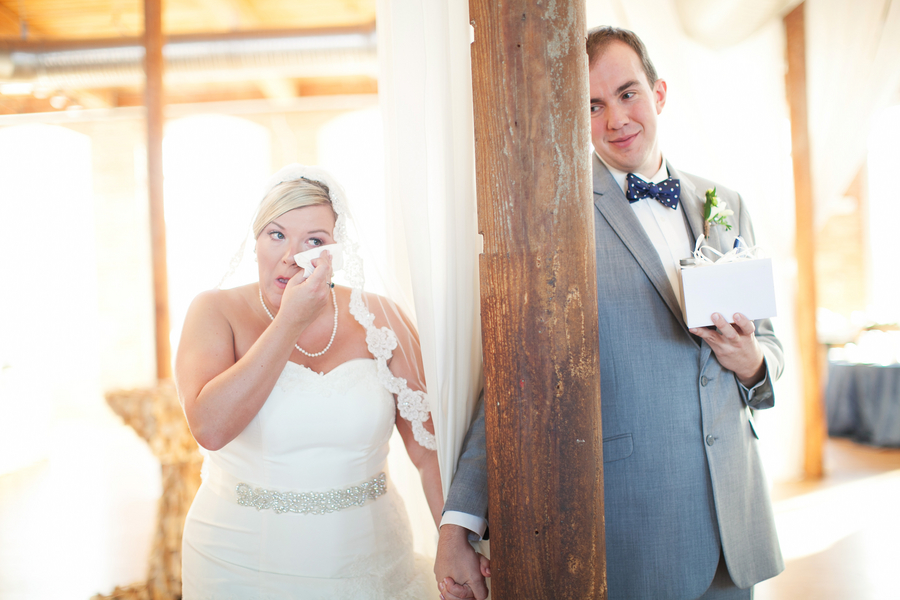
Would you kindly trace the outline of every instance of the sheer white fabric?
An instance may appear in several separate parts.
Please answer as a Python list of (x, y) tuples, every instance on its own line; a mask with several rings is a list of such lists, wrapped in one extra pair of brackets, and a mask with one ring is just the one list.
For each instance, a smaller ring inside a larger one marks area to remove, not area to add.
[[(402, 224), (396, 222), (391, 211), (397, 208), (385, 206), (384, 182), (385, 178), (382, 112), (376, 107), (342, 115), (336, 118), (320, 131), (318, 142), (320, 162), (342, 185), (347, 192), (347, 199), (355, 222), (366, 225), (355, 232), (360, 236), (360, 252), (364, 259), (366, 291), (388, 297), (399, 305), (404, 314), (415, 323), (415, 315), (410, 288), (405, 246), (396, 245), (398, 241), (403, 241)], [(410, 460), (399, 432), (395, 430), (389, 462), (395, 489), (401, 493), (411, 521), (416, 552), (433, 557), (436, 550), (437, 538), (433, 517), (423, 492), (420, 473)], [(398, 265), (393, 259), (396, 254), (404, 260)], [(342, 274), (337, 272), (335, 280), (341, 280)]]
[(742, 42), (774, 19), (779, 19), (803, 0), (733, 0), (725, 2), (721, 0), (674, 0), (674, 4), (685, 32), (698, 41), (712, 48), (725, 48)]
[(447, 0), (378, 0), (377, 7), (380, 70), (379, 91), (385, 128), (388, 202), (400, 207), (392, 212), (402, 219), (417, 323), (437, 440), (444, 494), (449, 489), (460, 448), (473, 411), (481, 381), (481, 344), (476, 259), (481, 247), (475, 219), (473, 136), (469, 50), (470, 30), (466, 3)]
[[(900, 49), (900, 4), (891, 0), (876, 0), (854, 3), (843, 0), (805, 0), (808, 114), (810, 135), (812, 178), (817, 206), (817, 224), (824, 224), (865, 161), (870, 119), (895, 99), (900, 87), (900, 70), (896, 67)], [(687, 34), (711, 48), (729, 48), (739, 44), (774, 21), (778, 22), (800, 2), (796, 0), (736, 0), (729, 2), (714, 0), (674, 0), (675, 9)]]
[(836, 0), (806, 0), (806, 20), (809, 120), (813, 187), (817, 206), (816, 224), (824, 224), (834, 207), (838, 206), (848, 187), (866, 161), (868, 137), (873, 116), (897, 98), (900, 87), (900, 69), (897, 64), (900, 53), (900, 3), (889, 0), (875, 0), (853, 3)]

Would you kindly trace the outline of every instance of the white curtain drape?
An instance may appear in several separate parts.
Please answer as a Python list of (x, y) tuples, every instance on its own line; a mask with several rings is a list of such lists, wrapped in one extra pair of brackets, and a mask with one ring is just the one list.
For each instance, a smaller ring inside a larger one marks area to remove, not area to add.
[(482, 241), (476, 230), (474, 167), (474, 139), (469, 48), (470, 36), (467, 3), (450, 0), (379, 0), (376, 6), (380, 70), (379, 93), (385, 129), (385, 145), (387, 202), (393, 221), (403, 225), (396, 233), (398, 263), (408, 260), (409, 287), (412, 291), (436, 436), (445, 496), (453, 475), (462, 442), (468, 427), (481, 383), (481, 347), (477, 260)]
[(711, 48), (720, 49), (742, 42), (775, 19), (779, 19), (803, 0), (674, 0), (675, 9), (679, 17), (685, 32), (694, 39)]
[[(817, 206), (817, 225), (823, 225), (866, 160), (866, 145), (872, 117), (896, 98), (900, 85), (900, 2), (893, 0), (865, 0), (861, 2), (849, 2), (845, 0), (805, 0), (808, 110), (814, 195)], [(686, 34), (710, 48), (729, 48), (741, 43), (773, 21), (779, 21), (801, 0), (671, 0)]]
[(806, 0), (807, 77), (813, 189), (817, 205), (817, 222), (820, 226), (839, 202), (866, 159), (868, 138), (872, 117), (892, 101), (900, 88), (900, 0), (867, 0), (860, 2), (848, 2), (844, 0)]

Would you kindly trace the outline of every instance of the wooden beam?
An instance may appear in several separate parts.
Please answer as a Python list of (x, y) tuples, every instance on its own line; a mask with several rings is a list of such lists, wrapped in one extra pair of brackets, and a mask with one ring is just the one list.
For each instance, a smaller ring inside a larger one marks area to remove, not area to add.
[(583, 0), (537, 3), (526, 0), (470, 0), (470, 16), (475, 29), (472, 57), (479, 229), (484, 237), (484, 253), (479, 257), (485, 377), (485, 401), (490, 510), (492, 592), (494, 600), (557, 600), (606, 598), (598, 326), (589, 130), (588, 68), (585, 47), (585, 9)]
[(378, 94), (378, 81), (374, 78), (360, 75), (358, 76), (336, 77), (304, 78), (297, 80), (298, 96), (343, 95), (352, 94)]
[(164, 121), (163, 74), (164, 64), (162, 51), (164, 43), (162, 28), (162, 0), (144, 0), (145, 30), (144, 42), (145, 52), (147, 131), (148, 188), (149, 199), (156, 328), (155, 328), (157, 375), (159, 379), (171, 379), (171, 352), (169, 336), (170, 331), (165, 221), (164, 214), (162, 148)]
[[(182, 86), (168, 90), (165, 94), (163, 99), (164, 107), (178, 104), (188, 104), (242, 100), (256, 100), (265, 98), (254, 82), (239, 82), (228, 86), (208, 86), (188, 89)], [(122, 107), (139, 106), (144, 106), (144, 98), (142, 94), (128, 90), (117, 92), (116, 106)]]
[(804, 468), (807, 478), (820, 478), (823, 474), (823, 450), (826, 433), (823, 399), (820, 352), (816, 327), (817, 302), (816, 297), (814, 207), (811, 177), (807, 107), (804, 2), (784, 17), (787, 62), (786, 87), (790, 110), (796, 222), (795, 254), (797, 262), (797, 304), (796, 319), (801, 362), (804, 405)]
[(23, 41), (28, 37), (46, 33), (39, 27), (35, 27), (29, 20), (29, 16), (27, 12), (22, 10), (21, 2), (16, 2), (16, 8), (11, 7), (11, 2), (0, 1), (0, 35), (13, 35)]
[[(230, 29), (258, 28), (263, 22), (254, 3), (241, 0), (199, 0), (204, 11), (218, 26)], [(285, 78), (266, 77), (256, 81), (257, 86), (266, 98), (280, 101), (296, 97), (297, 92), (295, 83), (289, 79)]]
[(115, 105), (112, 93), (108, 90), (80, 90), (67, 90), (66, 95), (70, 97), (74, 103), (86, 109), (109, 108)]
[(198, 4), (202, 9), (204, 14), (208, 16), (210, 22), (229, 30), (259, 27), (263, 23), (256, 6), (251, 3), (242, 2), (238, 0), (198, 0)]
[(266, 98), (274, 100), (283, 100), (293, 98), (297, 96), (297, 85), (293, 80), (285, 78), (280, 78), (270, 77), (257, 80), (256, 84), (259, 89)]
[[(375, 30), (374, 23), (357, 26), (321, 28), (287, 29), (260, 29), (212, 33), (203, 32), (165, 36), (164, 43), (223, 41), (254, 39), (269, 39), (333, 35), (372, 34)], [(0, 51), (38, 52), (138, 46), (144, 45), (144, 37), (117, 37), (115, 38), (41, 40), (14, 40), (6, 39), (0, 40)]]
[(6, 3), (0, 0), (0, 35), (12, 35), (17, 36), (21, 35), (21, 20), (17, 11), (6, 5)]

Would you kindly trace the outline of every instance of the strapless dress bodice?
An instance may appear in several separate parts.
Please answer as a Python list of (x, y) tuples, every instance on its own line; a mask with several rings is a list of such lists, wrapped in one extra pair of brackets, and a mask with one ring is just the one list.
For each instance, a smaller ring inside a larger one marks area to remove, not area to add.
[(241, 434), (220, 450), (207, 454), (210, 463), (237, 479), (256, 486), (302, 491), (313, 491), (347, 487), (385, 471), (389, 441), (394, 427), (395, 407), (393, 396), (378, 381), (375, 360), (355, 359), (341, 364), (323, 375), (293, 362), (287, 363), (267, 401)]

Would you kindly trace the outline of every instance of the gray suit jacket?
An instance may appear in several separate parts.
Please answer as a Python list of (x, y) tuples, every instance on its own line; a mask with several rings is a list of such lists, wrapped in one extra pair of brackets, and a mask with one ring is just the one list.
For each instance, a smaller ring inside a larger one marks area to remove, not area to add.
[[(699, 597), (713, 580), (721, 547), (733, 582), (743, 589), (779, 573), (784, 567), (777, 539), (771, 504), (758, 451), (750, 408), (769, 408), (774, 404), (771, 382), (783, 369), (783, 353), (769, 320), (756, 320), (756, 335), (766, 354), (767, 381), (749, 395), (738, 383), (733, 373), (721, 367), (708, 345), (689, 333), (660, 259), (624, 195), (605, 166), (594, 156), (593, 165), (602, 409), (607, 568), (609, 599), (689, 599)], [(473, 423), (444, 508), (485, 517), (487, 509), (483, 416)], [(752, 247), (754, 240), (751, 222), (739, 194), (717, 185), (719, 195), (733, 211), (731, 232), (714, 225), (708, 244), (722, 251), (731, 249), (738, 234)], [(669, 175), (681, 179), (683, 204), (694, 239), (702, 233), (702, 210), (705, 190), (715, 186), (713, 182), (677, 171), (668, 163)]]

